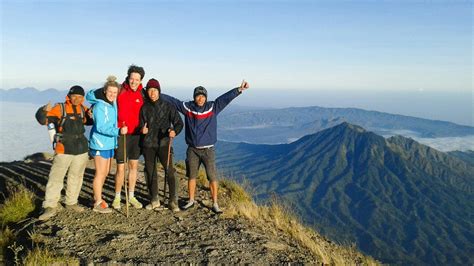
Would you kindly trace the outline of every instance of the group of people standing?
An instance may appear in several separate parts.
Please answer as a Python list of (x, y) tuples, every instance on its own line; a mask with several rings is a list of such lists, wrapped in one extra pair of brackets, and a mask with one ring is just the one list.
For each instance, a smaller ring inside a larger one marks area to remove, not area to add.
[[(94, 211), (101, 213), (109, 213), (113, 211), (102, 197), (102, 189), (111, 168), (113, 157), (117, 163), (115, 179), (115, 195), (111, 208), (121, 209), (121, 192), (125, 178), (125, 164), (128, 164), (128, 203), (139, 210), (144, 205), (134, 196), (138, 173), (138, 159), (143, 154), (145, 161), (145, 174), (149, 195), (149, 202), (145, 209), (153, 210), (162, 207), (158, 195), (158, 177), (156, 164), (159, 159), (165, 171), (169, 187), (168, 208), (175, 212), (188, 209), (194, 206), (196, 183), (199, 167), (203, 164), (210, 183), (210, 189), (213, 202), (212, 210), (216, 213), (222, 212), (217, 202), (218, 188), (216, 170), (214, 145), (217, 140), (217, 115), (235, 98), (250, 86), (245, 80), (240, 86), (231, 90), (212, 101), (207, 100), (207, 90), (200, 86), (195, 88), (192, 101), (181, 101), (171, 96), (162, 93), (159, 81), (153, 78), (148, 81), (145, 88), (141, 85), (146, 72), (142, 67), (131, 65), (128, 70), (126, 80), (120, 85), (113, 76), (108, 77), (102, 88), (91, 90), (86, 95), (83, 88), (77, 85), (70, 88), (65, 102), (56, 104), (53, 108), (50, 104), (40, 107), (36, 113), (38, 122), (56, 130), (54, 135), (55, 153), (47, 184), (43, 206), (44, 210), (38, 220), (46, 220), (56, 215), (66, 172), (67, 176), (65, 207), (78, 212), (85, 211), (84, 207), (77, 204), (86, 166), (90, 156), (94, 159), (95, 169), (93, 184)], [(185, 137), (188, 148), (186, 154), (186, 174), (188, 179), (189, 201), (183, 206), (178, 206), (178, 183), (173, 165), (171, 142), (183, 129), (183, 122), (179, 113), (183, 114), (185, 119)], [(85, 136), (85, 125), (92, 125), (89, 141)], [(84, 105), (84, 97), (91, 105), (90, 109)]]

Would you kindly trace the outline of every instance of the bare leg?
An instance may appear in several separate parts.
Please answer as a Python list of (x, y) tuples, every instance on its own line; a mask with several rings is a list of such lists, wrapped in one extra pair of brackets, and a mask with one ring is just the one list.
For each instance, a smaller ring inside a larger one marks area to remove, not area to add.
[(96, 169), (93, 184), (94, 199), (96, 204), (100, 202), (102, 199), (102, 190), (110, 165), (110, 159), (106, 159), (100, 156), (95, 156), (94, 159), (95, 167)]
[(214, 203), (217, 203), (218, 189), (218, 182), (216, 181), (211, 181), (209, 185), (212, 199)]
[(194, 201), (195, 197), (196, 184), (196, 180), (194, 177), (193, 179), (189, 179), (188, 182), (189, 199), (189, 201)]
[(129, 160), (129, 176), (128, 174), (129, 180), (128, 178), (129, 184), (129, 191), (135, 191), (135, 187), (137, 179), (138, 167), (138, 160)]
[(125, 166), (124, 162), (120, 164), (117, 164), (117, 167), (115, 179), (115, 193), (120, 193), (124, 182)]

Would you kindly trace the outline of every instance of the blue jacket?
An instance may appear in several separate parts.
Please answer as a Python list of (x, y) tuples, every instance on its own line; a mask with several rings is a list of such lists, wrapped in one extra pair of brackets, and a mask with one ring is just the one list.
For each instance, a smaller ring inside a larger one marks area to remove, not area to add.
[(240, 93), (237, 87), (220, 96), (214, 101), (207, 101), (202, 108), (198, 106), (192, 101), (184, 102), (165, 94), (161, 94), (161, 99), (174, 105), (178, 111), (185, 115), (185, 140), (188, 145), (194, 147), (201, 147), (213, 145), (217, 142), (217, 115), (235, 98), (240, 94)]
[(86, 100), (92, 105), (94, 123), (90, 133), (89, 144), (89, 148), (96, 150), (107, 150), (116, 149), (118, 142), (117, 138), (119, 135), (119, 129), (117, 126), (117, 109), (116, 100), (112, 103), (108, 102), (101, 89), (89, 91), (86, 96)]

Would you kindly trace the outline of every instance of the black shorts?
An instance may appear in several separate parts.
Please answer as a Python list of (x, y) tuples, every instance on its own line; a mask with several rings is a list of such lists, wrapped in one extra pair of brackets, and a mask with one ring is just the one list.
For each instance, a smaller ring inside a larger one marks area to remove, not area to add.
[[(127, 141), (126, 149), (126, 153), (128, 160), (138, 160), (141, 154), (140, 143), (140, 135), (126, 135), (126, 143)], [(122, 164), (125, 162), (124, 159), (124, 135), (120, 135), (118, 139), (118, 147), (116, 150), (115, 156), (117, 164)]]
[(192, 147), (188, 147), (186, 155), (186, 165), (187, 175), (189, 179), (196, 179), (198, 175), (200, 165), (203, 164), (205, 168), (207, 179), (211, 182), (217, 180), (217, 176), (215, 156), (215, 151), (214, 147), (199, 149)]

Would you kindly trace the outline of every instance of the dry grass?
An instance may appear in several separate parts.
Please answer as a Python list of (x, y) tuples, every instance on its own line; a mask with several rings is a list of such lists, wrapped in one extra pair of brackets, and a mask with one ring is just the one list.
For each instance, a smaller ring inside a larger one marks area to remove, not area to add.
[(4, 258), (6, 252), (8, 247), (9, 246), (14, 242), (15, 236), (14, 232), (7, 227), (0, 231), (0, 258)]
[(80, 261), (76, 258), (64, 256), (57, 256), (50, 252), (50, 251), (38, 248), (35, 248), (28, 253), (24, 260), (24, 265), (30, 266), (37, 265), (80, 265)]
[(186, 170), (186, 166), (185, 161), (178, 161), (175, 165), (175, 167), (182, 170)]
[(234, 181), (230, 180), (222, 180), (220, 183), (225, 193), (229, 193), (231, 202), (228, 205), (224, 214), (225, 218), (243, 217), (249, 220), (256, 225), (266, 229), (271, 228), (275, 234), (279, 234), (284, 233), (292, 238), (301, 245), (309, 249), (318, 261), (324, 264), (343, 265), (359, 264), (366, 265), (379, 265), (373, 258), (364, 255), (359, 252), (353, 247), (346, 247), (335, 244), (328, 241), (311, 229), (303, 225), (288, 209), (280, 206), (275, 199), (267, 206), (260, 206), (253, 202), (247, 192), (238, 184)]
[(30, 212), (31, 212), (35, 209), (34, 200), (34, 194), (23, 186), (19, 186), (13, 191), (11, 195), (0, 207), (0, 222), (2, 227), (10, 223), (15, 223), (20, 221), (26, 218)]
[(206, 171), (205, 173), (204, 167), (201, 167), (199, 170), (197, 180), (196, 178), (196, 182), (198, 186), (207, 187), (209, 186), (209, 182), (207, 178)]

